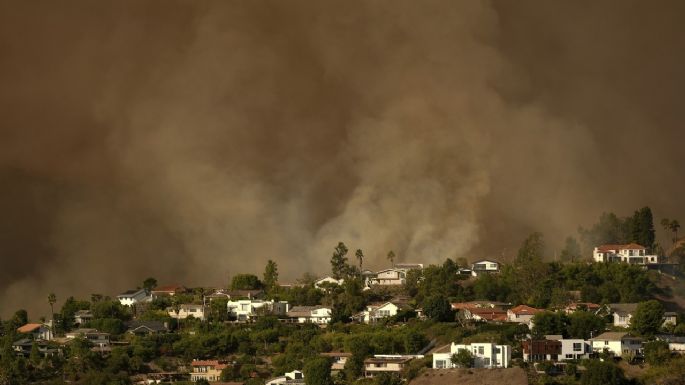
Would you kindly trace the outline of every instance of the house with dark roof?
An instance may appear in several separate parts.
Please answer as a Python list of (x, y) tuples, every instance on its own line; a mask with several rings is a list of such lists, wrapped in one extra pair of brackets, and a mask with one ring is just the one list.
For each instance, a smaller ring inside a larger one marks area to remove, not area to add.
[(498, 261), (491, 259), (482, 259), (484, 260), (475, 261), (471, 266), (472, 276), (476, 277), (479, 275), (484, 274), (499, 273), (500, 269), (500, 264)]
[(153, 298), (143, 289), (132, 289), (118, 295), (117, 294), (117, 298), (121, 304), (121, 305), (126, 306), (132, 306), (140, 302), (150, 302)]
[(138, 335), (148, 335), (166, 333), (169, 331), (168, 326), (165, 322), (157, 321), (143, 321), (135, 320), (137, 321), (132, 321), (127, 324), (128, 328), (127, 333)]

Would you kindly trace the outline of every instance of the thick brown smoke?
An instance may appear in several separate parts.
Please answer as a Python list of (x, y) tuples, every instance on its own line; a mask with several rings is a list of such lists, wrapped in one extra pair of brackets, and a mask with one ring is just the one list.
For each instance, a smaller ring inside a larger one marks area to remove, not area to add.
[(658, 217), (684, 214), (680, 198), (685, 191), (681, 168), (685, 93), (683, 25), (685, 6), (681, 1), (482, 2), (470, 1), (225, 1), (217, 2), (165, 1), (95, 2), (1, 1), (0, 6), (0, 284), (0, 315), (27, 306), (35, 315), (45, 313), (47, 294), (87, 296), (91, 293), (115, 294), (155, 275), (161, 283), (223, 285), (235, 272), (260, 272), (268, 258), (278, 261), (282, 280), (292, 280), (306, 271), (321, 273), (328, 269), (331, 250), (339, 240), (365, 251), (368, 267), (383, 267), (386, 252), (392, 248), (403, 260), (436, 263), (448, 257), (510, 256), (527, 233), (542, 230), (553, 250), (581, 224), (592, 222), (603, 210), (628, 214), (638, 206), (651, 205)]

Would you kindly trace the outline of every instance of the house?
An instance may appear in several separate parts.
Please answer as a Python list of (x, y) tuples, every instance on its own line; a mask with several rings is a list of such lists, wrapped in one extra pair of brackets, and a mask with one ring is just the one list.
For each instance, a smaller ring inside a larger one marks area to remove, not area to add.
[(61, 349), (44, 340), (33, 340), (29, 338), (23, 338), (19, 340), (12, 343), (12, 348), (15, 352), (18, 355), (26, 357), (29, 357), (31, 352), (33, 348), (33, 344), (35, 343), (41, 356), (45, 357), (53, 355), (57, 353), (61, 354)]
[(664, 313), (663, 320), (664, 318), (663, 326), (672, 325), (676, 325), (677, 323), (677, 312), (668, 311)]
[(465, 350), (471, 352), (474, 357), (473, 367), (478, 368), (506, 368), (510, 366), (511, 358), (511, 346), (507, 345), (498, 345), (491, 343), (472, 343), (468, 345), (452, 343), (447, 350), (447, 346), (433, 353), (433, 368), (438, 369), (458, 367), (451, 362), (452, 355), (456, 354), (461, 350)]
[(329, 276), (325, 277), (321, 278), (314, 281), (314, 286), (318, 289), (326, 289), (327, 286), (336, 285), (341, 285), (345, 282), (343, 278), (337, 279), (333, 277)]
[(231, 300), (227, 302), (228, 313), (238, 321), (249, 321), (261, 315), (268, 314), (281, 315), (285, 315), (288, 310), (288, 305), (287, 301), (262, 300), (246, 299), (240, 300)]
[[(606, 314), (612, 316), (614, 326), (627, 328), (631, 325), (631, 320), (636, 311), (639, 304), (637, 303), (618, 303), (616, 304), (609, 304), (605, 305), (596, 311), (595, 314), (601, 315)], [(673, 312), (664, 312), (663, 321), (663, 326), (674, 325), (677, 323), (677, 313)]]
[(159, 321), (132, 321), (127, 324), (128, 328), (127, 332), (131, 334), (140, 335), (148, 335), (166, 333), (169, 331), (167, 323)]
[(374, 285), (389, 286), (404, 285), (406, 282), (406, 275), (411, 270), (419, 270), (423, 269), (423, 264), (413, 263), (400, 263), (402, 264), (397, 264), (390, 268), (378, 271), (372, 275), (367, 275), (367, 281), (369, 286)]
[(332, 308), (324, 306), (294, 306), (285, 314), (289, 317), (294, 319), (298, 323), (304, 323), (327, 324), (331, 321)]
[(572, 360), (576, 360), (588, 358), (592, 350), (591, 342), (583, 339), (565, 339), (561, 336), (549, 336), (544, 336), (548, 339), (555, 339), (561, 342), (561, 353), (558, 358), (559, 361)]
[(601, 305), (593, 303), (587, 302), (573, 302), (568, 305), (564, 308), (564, 312), (568, 315), (577, 311), (582, 311), (595, 312), (600, 309)]
[(534, 340), (531, 339), (522, 341), (523, 357), (524, 361), (530, 362), (543, 361), (557, 361), (562, 351), (562, 345), (560, 341), (551, 339), (540, 339)]
[(471, 267), (472, 276), (476, 277), (481, 274), (499, 273), (500, 269), (500, 263), (494, 260), (480, 260), (473, 263)]
[(53, 334), (50, 326), (46, 324), (40, 323), (28, 323), (18, 328), (17, 332), (21, 334), (28, 334), (32, 335), (34, 340), (43, 340), (48, 341), (53, 338)]
[(284, 375), (269, 380), (264, 384), (267, 385), (303, 385), (305, 384), (303, 371), (295, 370), (294, 371), (285, 373)]
[(221, 371), (229, 365), (225, 361), (213, 360), (193, 360), (191, 364), (192, 369), (191, 376), (191, 381), (196, 382), (203, 379), (212, 382), (221, 380)]
[(628, 244), (608, 244), (595, 247), (593, 251), (593, 258), (595, 262), (609, 262), (635, 264), (640, 265), (657, 264), (662, 262), (657, 255), (647, 255), (645, 247), (635, 243), (630, 243)]
[(397, 315), (399, 311), (407, 310), (411, 310), (411, 307), (405, 302), (401, 300), (392, 300), (388, 302), (372, 304), (368, 305), (366, 310), (357, 314), (352, 317), (355, 321), (366, 323), (374, 323), (380, 320)]
[(420, 355), (375, 355), (364, 360), (364, 377), (368, 377), (371, 378), (383, 373), (400, 376), (402, 371), (408, 364), (412, 360), (416, 358), (424, 358)]
[(597, 353), (605, 351), (612, 353), (616, 356), (629, 355), (635, 355), (641, 352), (642, 348), (642, 341), (639, 337), (635, 337), (625, 332), (606, 332), (590, 340), (592, 345), (592, 350)]
[(234, 290), (216, 289), (213, 293), (205, 296), (205, 298), (211, 301), (217, 299), (224, 299), (229, 300), (234, 299), (259, 299), (263, 298), (265, 294), (263, 290)]
[(106, 347), (110, 345), (110, 333), (100, 332), (96, 329), (88, 328), (79, 328), (81, 329), (76, 329), (66, 334), (65, 336), (67, 340), (72, 340), (77, 338), (81, 338), (85, 339), (91, 343), (96, 347)]
[(685, 336), (663, 335), (655, 335), (655, 339), (667, 342), (669, 346), (669, 350), (674, 353), (685, 354)]
[(538, 309), (525, 305), (520, 305), (507, 310), (507, 321), (512, 322), (525, 324), (532, 328), (532, 319), (534, 315), (544, 311), (543, 309)]
[(339, 371), (343, 370), (348, 358), (352, 356), (352, 353), (340, 352), (330, 352), (326, 353), (320, 353), (321, 356), (328, 357), (332, 360), (332, 364), (331, 371)]
[(166, 286), (158, 286), (153, 289), (150, 293), (152, 298), (156, 298), (166, 296), (173, 296), (179, 294), (187, 293), (189, 290), (185, 287), (181, 285), (168, 285)]
[(465, 320), (473, 321), (478, 322), (506, 322), (508, 318), (507, 311), (502, 309), (496, 308), (466, 308), (461, 310), (459, 314)]
[(93, 315), (92, 311), (88, 310), (79, 310), (75, 312), (74, 317), (74, 324), (79, 326), (85, 324), (93, 319)]
[(205, 308), (203, 305), (191, 304), (181, 304), (178, 309), (178, 315), (173, 307), (168, 307), (166, 310), (170, 317), (177, 319), (185, 319), (191, 317), (201, 320), (205, 321)]
[(117, 298), (121, 304), (121, 305), (126, 306), (131, 306), (137, 303), (142, 302), (149, 302), (153, 299), (147, 293), (144, 289), (136, 289), (134, 290), (129, 290), (123, 293), (118, 295)]
[(510, 303), (501, 302), (493, 301), (482, 300), (480, 301), (460, 302), (451, 304), (452, 309), (457, 311), (465, 309), (481, 308), (482, 309), (508, 309), (513, 305)]

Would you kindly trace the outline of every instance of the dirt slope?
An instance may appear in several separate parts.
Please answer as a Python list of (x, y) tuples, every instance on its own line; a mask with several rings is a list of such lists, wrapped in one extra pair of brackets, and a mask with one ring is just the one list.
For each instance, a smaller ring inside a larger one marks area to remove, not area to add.
[(418, 377), (410, 382), (410, 385), (500, 385), (504, 384), (509, 385), (527, 385), (528, 381), (524, 370), (520, 368), (509, 368), (507, 369), (432, 369), (427, 370)]

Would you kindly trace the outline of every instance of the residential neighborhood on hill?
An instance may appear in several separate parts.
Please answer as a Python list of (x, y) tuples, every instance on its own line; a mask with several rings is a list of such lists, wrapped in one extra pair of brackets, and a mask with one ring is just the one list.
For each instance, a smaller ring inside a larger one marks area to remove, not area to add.
[[(344, 243), (337, 246), (331, 260), (331, 274), (315, 278), (308, 274), (296, 283), (280, 284), (277, 263), (269, 261), (261, 277), (247, 272), (235, 274), (226, 287), (187, 287), (179, 284), (158, 285), (155, 278), (147, 278), (141, 287), (131, 288), (113, 296), (93, 294), (89, 301), (68, 297), (50, 319), (30, 319), (25, 311), (17, 311), (13, 318), (1, 323), (3, 338), (12, 353), (9, 361), (26, 363), (2, 369), (26, 383), (51, 378), (55, 370), (76, 383), (93, 384), (201, 383), (234, 384), (398, 384), (449, 370), (510, 370), (519, 367), (534, 381), (558, 378), (566, 383), (580, 383), (590, 372), (610, 370), (607, 357), (631, 365), (654, 367), (685, 359), (685, 322), (676, 297), (659, 283), (665, 278), (673, 282), (673, 290), (681, 287), (682, 273), (673, 275), (645, 267), (665, 263), (662, 257), (651, 256), (648, 248), (634, 243), (598, 245), (584, 260), (573, 257), (561, 262), (544, 262), (541, 235), (533, 233), (522, 245), (516, 258), (506, 263), (491, 258), (457, 262), (448, 258), (440, 265), (395, 262), (394, 252), (391, 266), (374, 271), (348, 263)], [(51, 307), (56, 297), (48, 296)]]

